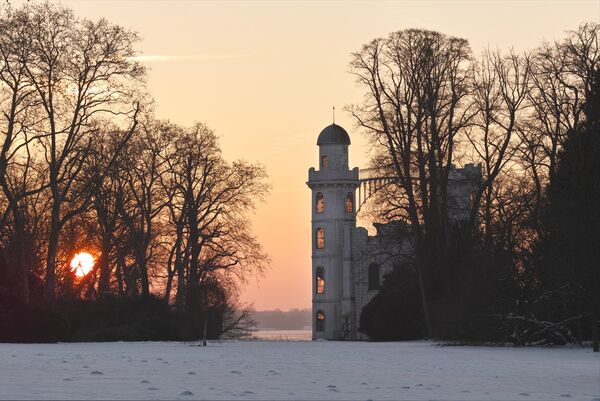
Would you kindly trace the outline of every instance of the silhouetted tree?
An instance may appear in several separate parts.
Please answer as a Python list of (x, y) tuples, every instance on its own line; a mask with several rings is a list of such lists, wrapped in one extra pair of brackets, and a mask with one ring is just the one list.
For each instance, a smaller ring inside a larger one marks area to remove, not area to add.
[(563, 304), (559, 310), (548, 311), (556, 321), (563, 321), (574, 317), (589, 322), (590, 330), (594, 343), (594, 350), (598, 352), (598, 327), (600, 316), (600, 249), (600, 211), (598, 207), (600, 203), (600, 70), (596, 70), (583, 110), (585, 118), (576, 128), (569, 131), (562, 151), (558, 153), (556, 168), (548, 187), (547, 201), (542, 216), (542, 237), (537, 250), (539, 258), (537, 262), (541, 291), (560, 293)]
[[(135, 34), (104, 20), (95, 22), (78, 18), (68, 9), (48, 3), (33, 5), (25, 5), (6, 14), (5, 21), (14, 24), (14, 33), (19, 34), (19, 42), (28, 44), (18, 48), (14, 57), (22, 64), (14, 70), (26, 80), (28, 102), (34, 101), (37, 107), (30, 124), (20, 129), (37, 135), (35, 144), (43, 156), (50, 193), (49, 200), (51, 207), (49, 224), (47, 232), (46, 273), (46, 298), (50, 301), (54, 300), (56, 279), (56, 262), (61, 230), (68, 220), (84, 209), (91, 198), (91, 193), (77, 193), (77, 183), (90, 150), (90, 135), (94, 132), (93, 119), (101, 114), (126, 115), (125, 124), (130, 124), (137, 112), (134, 86), (143, 75), (144, 69), (130, 59), (135, 53), (132, 45), (138, 40)], [(114, 140), (126, 142), (127, 137)]]
[(448, 174), (454, 158), (455, 138), (471, 121), (475, 113), (469, 95), (471, 50), (466, 40), (427, 30), (410, 29), (392, 33), (386, 38), (375, 39), (353, 54), (350, 67), (358, 82), (366, 91), (364, 103), (351, 109), (358, 123), (365, 131), (378, 151), (374, 166), (391, 174), (396, 180), (399, 194), (396, 209), (410, 224), (415, 240), (416, 268), (420, 284), (423, 309), (428, 335), (433, 335), (434, 326), (429, 312), (430, 278), (435, 276), (435, 262), (430, 256), (436, 255), (445, 242), (448, 223), (447, 203)]

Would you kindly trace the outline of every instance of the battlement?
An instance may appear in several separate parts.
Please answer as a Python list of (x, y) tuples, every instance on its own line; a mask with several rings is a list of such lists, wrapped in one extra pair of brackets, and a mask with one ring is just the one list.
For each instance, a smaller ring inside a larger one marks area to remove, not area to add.
[(360, 168), (356, 167), (351, 170), (334, 170), (326, 169), (316, 170), (313, 166), (309, 170), (307, 185), (308, 183), (309, 187), (312, 184), (323, 184), (346, 183), (353, 183), (357, 184), (359, 179), (359, 169)]

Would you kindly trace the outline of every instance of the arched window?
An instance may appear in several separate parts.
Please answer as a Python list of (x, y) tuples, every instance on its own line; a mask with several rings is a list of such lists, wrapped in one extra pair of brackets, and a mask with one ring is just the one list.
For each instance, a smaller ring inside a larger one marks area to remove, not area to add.
[(325, 288), (324, 269), (322, 267), (318, 267), (316, 270), (315, 278), (316, 292), (318, 294), (323, 294), (325, 290)]
[(323, 249), (324, 247), (324, 240), (325, 242), (324, 236), (324, 232), (323, 228), (317, 228), (316, 233), (316, 248), (319, 249)]
[(318, 311), (316, 315), (316, 331), (323, 332), (325, 329), (325, 315), (322, 311)]
[(345, 203), (345, 208), (347, 213), (352, 213), (353, 211), (353, 195), (350, 191), (349, 193), (348, 191)]
[(321, 157), (321, 167), (323, 168), (327, 168), (328, 166), (328, 156), (325, 155)]
[(380, 287), (380, 275), (379, 266), (376, 264), (370, 264), (368, 270), (368, 290), (378, 290)]
[(319, 213), (323, 213), (324, 211), (325, 206), (324, 203), (324, 197), (322, 193), (320, 192), (319, 191), (316, 195), (316, 212)]

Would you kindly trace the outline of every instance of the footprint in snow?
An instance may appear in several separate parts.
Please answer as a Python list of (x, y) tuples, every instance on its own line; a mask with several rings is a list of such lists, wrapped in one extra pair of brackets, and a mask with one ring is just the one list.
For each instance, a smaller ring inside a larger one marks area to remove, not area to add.
[(141, 380), (140, 383), (144, 384), (148, 384), (151, 382), (147, 380)]
[(528, 393), (519, 393), (519, 395), (524, 396), (530, 396), (530, 394)]
[(151, 391), (155, 391), (159, 389), (155, 387), (154, 387), (150, 387), (146, 390)]
[(192, 396), (194, 395), (193, 392), (189, 391), (182, 391), (184, 392), (180, 393), (180, 395), (187, 396)]
[(162, 358), (156, 358), (157, 361), (161, 361), (164, 359)]
[(243, 374), (240, 372), (235, 370), (231, 370), (233, 371), (230, 371), (230, 373), (235, 374)]
[(191, 371), (186, 374), (190, 375), (196, 375), (196, 372)]
[(362, 382), (361, 385), (368, 385), (368, 383), (364, 382)]
[(104, 374), (100, 371), (94, 370), (96, 371), (91, 371), (90, 374), (95, 375), (102, 375)]
[(63, 379), (63, 381), (72, 381), (72, 379), (70, 378), (67, 378)]
[(90, 367), (87, 365), (83, 365), (84, 370), (85, 369), (88, 369)]

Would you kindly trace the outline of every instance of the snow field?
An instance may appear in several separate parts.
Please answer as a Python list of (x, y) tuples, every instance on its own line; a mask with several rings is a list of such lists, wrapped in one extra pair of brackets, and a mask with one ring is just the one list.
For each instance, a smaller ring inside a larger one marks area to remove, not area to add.
[(297, 400), (385, 400), (389, 399), (434, 400), (600, 400), (600, 355), (583, 348), (444, 347), (428, 342), (398, 342), (392, 343), (277, 341), (231, 341), (210, 343), (206, 348), (177, 342), (37, 344), (0, 344), (0, 399), (122, 399)]

